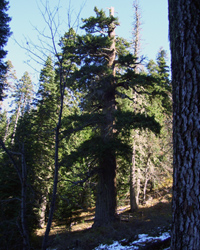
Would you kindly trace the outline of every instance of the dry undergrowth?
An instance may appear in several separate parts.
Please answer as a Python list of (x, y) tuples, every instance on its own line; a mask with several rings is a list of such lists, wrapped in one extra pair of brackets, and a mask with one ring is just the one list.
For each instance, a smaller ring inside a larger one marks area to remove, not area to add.
[[(150, 197), (147, 201), (145, 205), (140, 205), (138, 211), (130, 214), (130, 205), (123, 206), (119, 206), (117, 211), (121, 219), (113, 225), (111, 230), (106, 228), (96, 229), (92, 228), (95, 208), (88, 209), (88, 211), (84, 211), (80, 210), (78, 217), (77, 215), (71, 218), (71, 225), (70, 228), (64, 220), (62, 223), (53, 223), (52, 228), (50, 234), (51, 241), (53, 245), (60, 246), (56, 249), (88, 249), (86, 250), (92, 249), (97, 245), (103, 241), (105, 242), (109, 242), (115, 239), (119, 240), (120, 237), (125, 238), (132, 239), (133, 235), (140, 233), (147, 233), (152, 232), (156, 228), (169, 227), (171, 222), (171, 201), (172, 195), (171, 190), (171, 186), (167, 186), (169, 187), (165, 187), (160, 191), (153, 194), (151, 199)], [(43, 229), (37, 229), (35, 232), (36, 237), (42, 238), (45, 232), (45, 228)], [(76, 243), (81, 241), (81, 246), (73, 248)]]

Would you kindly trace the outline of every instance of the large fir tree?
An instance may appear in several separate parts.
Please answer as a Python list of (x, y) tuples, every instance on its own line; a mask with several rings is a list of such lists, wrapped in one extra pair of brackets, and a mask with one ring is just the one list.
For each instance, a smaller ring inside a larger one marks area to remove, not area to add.
[(98, 175), (98, 181), (96, 203), (95, 225), (99, 225), (112, 222), (116, 217), (116, 176), (117, 164), (116, 160), (118, 155), (125, 157), (130, 157), (131, 153), (131, 149), (123, 139), (119, 137), (121, 131), (125, 134), (132, 128), (149, 126), (156, 131), (156, 124), (153, 118), (143, 115), (134, 113), (134, 111), (126, 112), (122, 112), (122, 110), (117, 108), (117, 98), (130, 98), (124, 92), (125, 89), (132, 88), (136, 91), (136, 86), (140, 85), (147, 86), (152, 83), (150, 77), (137, 74), (134, 69), (136, 65), (136, 58), (128, 51), (129, 45), (123, 38), (116, 38), (115, 29), (119, 24), (117, 18), (114, 17), (114, 8), (111, 7), (109, 17), (107, 17), (104, 11), (95, 8), (96, 17), (92, 17), (83, 20), (83, 28), (87, 34), (82, 36), (76, 35), (72, 29), (66, 34), (62, 40), (63, 48), (63, 60), (70, 60), (75, 63), (77, 67), (71, 79), (71, 87), (78, 90), (82, 95), (82, 101), (81, 105), (83, 112), (82, 117), (74, 116), (73, 119), (77, 119), (77, 129), (86, 126), (92, 126), (95, 132), (88, 141), (86, 141), (77, 149), (77, 153), (81, 153), (83, 157), (87, 155), (87, 159), (93, 163), (93, 168), (92, 173), (96, 172)]

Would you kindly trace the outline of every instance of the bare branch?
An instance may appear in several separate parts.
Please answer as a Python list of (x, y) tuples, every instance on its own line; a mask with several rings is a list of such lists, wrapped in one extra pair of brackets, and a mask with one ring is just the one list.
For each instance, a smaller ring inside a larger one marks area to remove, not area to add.
[(19, 198), (12, 198), (8, 199), (2, 200), (0, 202), (3, 203), (11, 202), (12, 201), (16, 200), (21, 202), (21, 199)]

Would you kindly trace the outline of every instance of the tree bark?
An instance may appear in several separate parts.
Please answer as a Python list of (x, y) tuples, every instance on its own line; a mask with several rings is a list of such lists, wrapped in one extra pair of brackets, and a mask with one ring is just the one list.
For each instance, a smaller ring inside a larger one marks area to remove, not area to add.
[(116, 161), (115, 156), (109, 154), (108, 152), (107, 156), (102, 159), (100, 165), (100, 171), (98, 179), (98, 184), (96, 205), (95, 218), (94, 226), (100, 226), (105, 224), (109, 224), (115, 220), (116, 216), (116, 212), (117, 207), (116, 200)]
[[(109, 149), (103, 154), (101, 159), (99, 159), (99, 168), (100, 166), (98, 185), (97, 194), (96, 209), (94, 226), (99, 226), (104, 224), (108, 224), (115, 220), (117, 207), (116, 196), (116, 158), (115, 153), (113, 149), (109, 147)], [(114, 84), (113, 80), (108, 81), (105, 86), (108, 92), (104, 94), (103, 112), (105, 116), (105, 121), (101, 129), (101, 136), (105, 145), (109, 145), (112, 139), (113, 141), (114, 135), (113, 128), (115, 120), (114, 115), (116, 107), (115, 106), (115, 101)], [(108, 34), (112, 41), (110, 48), (110, 53), (108, 65), (112, 70), (114, 77), (115, 75), (115, 67), (114, 63), (116, 55), (115, 42), (115, 25), (111, 22), (109, 29)], [(110, 15), (113, 16), (114, 14), (114, 9), (112, 6), (110, 10)]]
[(39, 215), (39, 228), (44, 228), (45, 224), (45, 217), (46, 213), (47, 201), (46, 194), (43, 194), (41, 198), (40, 210)]
[(169, 0), (169, 22), (172, 60), (172, 74), (173, 96), (173, 134), (174, 154), (173, 169), (174, 167), (173, 200), (173, 218), (172, 231), (171, 250), (189, 250), (200, 249), (200, 229), (199, 225), (200, 211), (200, 180), (199, 176), (200, 170), (200, 85), (200, 10), (200, 4), (199, 0)]
[(133, 212), (137, 210), (138, 209), (138, 205), (137, 204), (135, 191), (136, 185), (135, 168), (135, 142), (133, 142), (132, 160), (132, 163), (130, 167), (130, 206), (131, 212)]
[(140, 180), (141, 176), (141, 172), (139, 168), (137, 170), (137, 176), (136, 191), (136, 204), (139, 205), (139, 198), (141, 190), (141, 187), (140, 189), (141, 185), (141, 178)]

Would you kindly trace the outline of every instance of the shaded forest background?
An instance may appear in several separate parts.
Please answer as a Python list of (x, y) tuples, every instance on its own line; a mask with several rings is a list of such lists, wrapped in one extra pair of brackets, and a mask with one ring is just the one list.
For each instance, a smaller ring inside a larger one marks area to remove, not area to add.
[[(156, 60), (147, 61), (139, 50), (139, 34), (140, 22), (137, 1), (134, 1), (134, 13), (133, 38), (131, 42), (117, 36), (118, 19), (112, 14), (112, 8), (108, 16), (103, 10), (94, 9), (94, 16), (83, 20), (82, 28), (84, 35), (77, 34), (73, 26), (60, 38), (59, 51), (55, 48), (53, 53), (46, 54), (45, 63), (41, 69), (39, 82), (36, 92), (28, 71), (18, 80), (11, 61), (6, 62), (7, 70), (3, 79), (4, 89), (2, 94), (3, 102), (9, 101), (10, 106), (6, 109), (2, 105), (0, 117), (0, 174), (0, 226), (1, 236), (0, 245), (8, 249), (30, 249), (32, 236), (37, 228), (46, 228), (46, 239), (43, 243), (43, 249), (46, 249), (47, 240), (52, 221), (62, 222), (66, 221), (70, 227), (72, 215), (81, 209), (86, 210), (96, 207), (95, 226), (111, 222), (115, 219), (117, 206), (130, 203), (132, 212), (138, 210), (138, 205), (143, 204), (150, 199), (153, 192), (158, 192), (172, 181), (172, 107), (171, 86), (166, 51), (162, 48), (158, 49)], [(54, 43), (54, 35), (50, 40)], [(51, 11), (48, 16), (52, 18)]]

